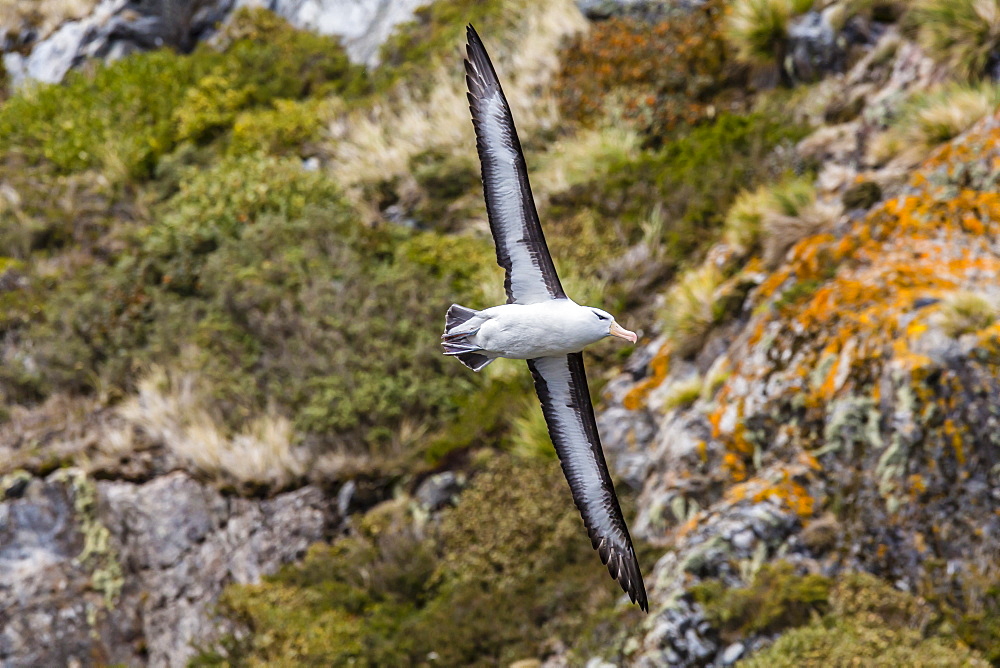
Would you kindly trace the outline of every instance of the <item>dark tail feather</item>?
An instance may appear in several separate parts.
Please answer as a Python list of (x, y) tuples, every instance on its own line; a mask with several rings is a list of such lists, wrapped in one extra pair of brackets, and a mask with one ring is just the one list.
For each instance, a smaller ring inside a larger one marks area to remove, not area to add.
[(446, 316), (446, 323), (445, 334), (449, 333), (452, 329), (466, 322), (476, 315), (478, 311), (456, 304), (452, 304), (448, 310)]
[(466, 352), (455, 355), (462, 363), (472, 370), (477, 372), (481, 370), (491, 363), (494, 359), (482, 354), (474, 352)]
[(482, 348), (469, 342), (468, 338), (475, 334), (479, 328), (473, 325), (464, 328), (460, 327), (479, 314), (477, 311), (454, 303), (447, 311), (445, 332), (442, 336), (442, 344), (445, 355), (457, 357), (463, 364), (474, 371), (479, 371), (495, 359), (481, 353)]

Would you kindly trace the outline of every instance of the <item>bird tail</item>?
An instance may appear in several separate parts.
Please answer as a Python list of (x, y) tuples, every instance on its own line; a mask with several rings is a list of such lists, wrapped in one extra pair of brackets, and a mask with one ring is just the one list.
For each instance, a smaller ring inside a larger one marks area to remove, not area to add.
[(473, 321), (479, 312), (453, 303), (447, 312), (445, 330), (442, 336), (442, 344), (445, 355), (457, 357), (463, 364), (474, 371), (480, 371), (495, 359), (483, 353), (483, 349), (469, 341), (469, 337), (478, 332), (480, 323)]

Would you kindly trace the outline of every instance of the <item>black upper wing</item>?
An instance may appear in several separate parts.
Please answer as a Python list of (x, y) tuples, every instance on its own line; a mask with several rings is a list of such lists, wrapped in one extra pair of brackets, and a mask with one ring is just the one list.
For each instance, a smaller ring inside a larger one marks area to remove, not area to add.
[(498, 264), (505, 269), (505, 287), (509, 303), (529, 304), (566, 297), (564, 293), (546, 244), (532, 196), (525, 163), (509, 107), (492, 64), (481, 40), (470, 24), (467, 29), (468, 43), (465, 63), (469, 102), (477, 138), (477, 147), (481, 163), (485, 198), (491, 230), (495, 241)]
[(551, 437), (576, 504), (583, 518), (594, 548), (598, 550), (602, 561), (633, 602), (637, 602), (643, 612), (648, 609), (643, 580), (628, 530), (621, 511), (608, 470), (601, 445), (587, 383), (582, 355), (578, 352), (566, 356), (538, 358), (528, 361)]

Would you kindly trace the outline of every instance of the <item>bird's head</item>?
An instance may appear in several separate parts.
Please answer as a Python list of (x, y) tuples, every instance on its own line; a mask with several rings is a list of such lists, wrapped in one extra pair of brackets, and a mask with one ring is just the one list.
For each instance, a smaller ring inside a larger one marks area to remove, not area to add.
[(613, 336), (621, 338), (634, 344), (637, 342), (637, 334), (621, 327), (610, 314), (600, 309), (594, 308), (589, 308), (596, 320), (595, 326), (601, 329), (603, 336)]

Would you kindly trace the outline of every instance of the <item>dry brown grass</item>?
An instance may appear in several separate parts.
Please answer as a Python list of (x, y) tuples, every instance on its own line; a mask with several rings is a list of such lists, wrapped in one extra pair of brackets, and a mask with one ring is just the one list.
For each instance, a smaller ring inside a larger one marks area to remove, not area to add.
[[(119, 416), (131, 427), (139, 429), (155, 442), (165, 447), (183, 463), (202, 473), (224, 481), (245, 485), (262, 485), (274, 488), (284, 487), (303, 475), (307, 465), (305, 451), (295, 445), (295, 437), (290, 422), (283, 417), (271, 414), (260, 416), (237, 433), (230, 432), (205, 408), (206, 401), (193, 373), (175, 374), (155, 366), (140, 383), (137, 395), (126, 400), (118, 409)], [(127, 447), (127, 441), (116, 445), (118, 449)]]
[[(359, 201), (361, 196), (354, 189), (360, 183), (403, 177), (408, 173), (411, 158), (430, 149), (446, 153), (467, 155), (475, 145), (473, 128), (470, 120), (464, 80), (456, 75), (461, 70), (461, 61), (457, 52), (453, 68), (429, 74), (427, 78), (433, 83), (429, 94), (423, 94), (404, 83), (396, 86), (386, 97), (387, 101), (339, 116), (331, 122), (325, 146), (336, 180)], [(586, 29), (588, 24), (571, 0), (558, 0), (554, 2), (532, 4), (519, 18), (519, 25), (502, 36), (486, 36), (486, 42), (501, 79), (522, 139), (536, 129), (553, 127), (557, 120), (557, 109), (553, 98), (543, 90), (558, 66), (558, 51), (564, 37)]]

